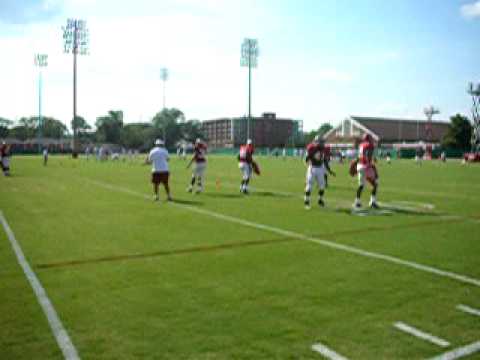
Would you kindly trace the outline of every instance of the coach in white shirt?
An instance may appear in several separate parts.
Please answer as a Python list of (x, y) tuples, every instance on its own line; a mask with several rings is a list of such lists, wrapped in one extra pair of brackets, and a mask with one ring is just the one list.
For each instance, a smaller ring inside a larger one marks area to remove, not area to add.
[(163, 140), (157, 139), (155, 142), (155, 146), (150, 152), (146, 160), (146, 163), (152, 163), (152, 175), (151, 180), (153, 185), (154, 193), (154, 200), (158, 201), (159, 197), (158, 190), (160, 182), (163, 184), (166, 192), (168, 201), (172, 200), (170, 193), (169, 184), (169, 170), (168, 166), (169, 156), (168, 151), (165, 149)]

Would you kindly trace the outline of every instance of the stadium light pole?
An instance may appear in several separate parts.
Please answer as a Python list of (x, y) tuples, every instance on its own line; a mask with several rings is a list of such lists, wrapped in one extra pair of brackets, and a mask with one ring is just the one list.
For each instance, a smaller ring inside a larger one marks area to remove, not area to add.
[(48, 64), (48, 54), (35, 54), (34, 61), (35, 66), (37, 66), (39, 70), (38, 71), (38, 132), (37, 134), (38, 138), (38, 142), (39, 152), (41, 152), (41, 144), (43, 124), (42, 117), (42, 67), (46, 67)]
[(88, 55), (88, 50), (89, 34), (85, 20), (75, 19), (68, 19), (66, 27), (62, 27), (63, 32), (64, 52), (73, 54), (73, 119), (72, 123), (73, 131), (73, 146), (72, 153), (73, 157), (76, 157), (78, 152), (78, 144), (76, 123), (77, 113), (77, 55)]
[(432, 124), (431, 124), (433, 116), (440, 113), (440, 111), (439, 109), (432, 106), (431, 106), (424, 108), (424, 114), (426, 115), (427, 119), (427, 125), (426, 127), (427, 139), (430, 143), (433, 134), (432, 133)]
[[(167, 82), (169, 76), (168, 69), (164, 67), (160, 69), (160, 77), (163, 83), (163, 105), (162, 109), (165, 110), (166, 108), (166, 80)], [(166, 128), (165, 130), (166, 124), (164, 124), (162, 129), (163, 131), (163, 139), (166, 144)]]
[(256, 39), (245, 38), (242, 44), (241, 49), (241, 67), (248, 67), (248, 108), (247, 131), (247, 138), (250, 138), (250, 133), (251, 111), (251, 69), (257, 67), (258, 63), (258, 57), (259, 53), (258, 40)]
[(166, 68), (161, 68), (160, 71), (160, 77), (163, 83), (163, 109), (165, 109), (166, 105), (166, 94), (165, 90), (166, 86), (166, 81), (167, 81), (169, 76), (168, 69)]
[(480, 83), (475, 84), (470, 82), (468, 87), (467, 92), (471, 95), (473, 104), (472, 107), (473, 127), (472, 131), (471, 146), (471, 151), (474, 152), (480, 151)]

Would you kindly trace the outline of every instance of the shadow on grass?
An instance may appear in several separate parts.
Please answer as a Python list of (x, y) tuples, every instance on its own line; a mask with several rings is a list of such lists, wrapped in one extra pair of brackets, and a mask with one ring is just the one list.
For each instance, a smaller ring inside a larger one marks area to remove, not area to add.
[(198, 206), (203, 206), (203, 203), (198, 201), (181, 199), (175, 198), (170, 202), (183, 205)]
[(283, 198), (292, 197), (292, 195), (288, 194), (283, 194), (274, 192), (266, 191), (255, 191), (250, 193), (251, 196), (266, 197), (272, 197)]
[(398, 214), (405, 215), (409, 215), (435, 217), (444, 216), (445, 214), (428, 210), (409, 208), (393, 206), (383, 205), (379, 209), (365, 208), (358, 209), (354, 209), (351, 207), (337, 207), (333, 209), (334, 212), (346, 214), (356, 216), (392, 216)]
[(228, 193), (206, 193), (205, 196), (215, 198), (232, 198), (230, 199), (236, 198), (240, 198), (244, 196), (242, 194)]

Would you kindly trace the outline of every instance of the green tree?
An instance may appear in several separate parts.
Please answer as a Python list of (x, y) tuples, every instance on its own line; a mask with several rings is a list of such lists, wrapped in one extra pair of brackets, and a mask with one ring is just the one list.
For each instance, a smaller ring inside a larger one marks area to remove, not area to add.
[(110, 143), (119, 144), (121, 139), (121, 133), (123, 126), (123, 111), (109, 111), (108, 115), (97, 118), (96, 123), (97, 130), (96, 132), (98, 141)]
[(155, 137), (159, 137), (164, 139), (167, 148), (172, 148), (182, 137), (182, 132), (180, 124), (184, 124), (185, 118), (183, 112), (175, 108), (168, 109), (166, 108), (161, 111), (154, 116), (152, 120), (153, 130), (152, 132)]
[(318, 130), (318, 135), (323, 136), (329, 131), (332, 129), (333, 129), (333, 127), (332, 125), (328, 123), (325, 123), (321, 125)]
[(205, 141), (204, 135), (201, 129), (201, 123), (199, 120), (193, 119), (195, 120), (190, 120), (182, 124), (181, 123), (181, 127), (182, 137), (187, 140), (191, 142), (194, 142), (197, 138), (201, 138)]
[(319, 130), (313, 130), (309, 132), (304, 133), (305, 143), (307, 144), (311, 142), (312, 142), (316, 135), (324, 136), (322, 135), (324, 135), (334, 127), (328, 123), (324, 123), (317, 129)]
[(131, 124), (127, 124), (123, 127), (121, 135), (121, 144), (127, 148), (132, 149), (136, 149), (145, 150), (151, 147), (154, 142), (154, 136), (152, 132), (153, 127), (152, 124), (146, 123), (135, 123)]
[(23, 141), (27, 139), (33, 138), (35, 137), (38, 121), (37, 117), (23, 117), (19, 119), (16, 125), (12, 127), (9, 131), (9, 136), (19, 139)]
[(9, 136), (9, 128), (13, 123), (14, 122), (10, 120), (2, 117), (0, 117), (0, 138), (5, 138)]
[(81, 143), (92, 141), (95, 134), (94, 134), (88, 131), (91, 130), (91, 127), (83, 117), (79, 116), (77, 116), (74, 121), (73, 119), (71, 122), (71, 128), (74, 129), (76, 128), (77, 134), (79, 139)]
[[(43, 117), (42, 119), (43, 125), (42, 132), (42, 136), (48, 138), (52, 138), (59, 139), (64, 137), (67, 133), (67, 128), (64, 123), (56, 119), (49, 117)], [(39, 118), (34, 118), (37, 119)]]
[(78, 116), (75, 118), (76, 119), (71, 121), (71, 127), (72, 129), (76, 128), (78, 132), (84, 132), (91, 129), (91, 127), (82, 116)]
[(445, 147), (466, 150), (470, 149), (471, 143), (470, 144), (472, 133), (472, 126), (468, 118), (460, 114), (456, 114), (450, 118), (450, 125), (447, 133), (444, 137), (442, 144)]

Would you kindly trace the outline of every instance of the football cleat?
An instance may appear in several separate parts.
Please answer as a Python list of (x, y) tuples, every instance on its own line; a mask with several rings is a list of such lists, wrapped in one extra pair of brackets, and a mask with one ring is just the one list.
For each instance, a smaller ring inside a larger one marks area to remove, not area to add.
[(325, 205), (325, 204), (322, 198), (319, 198), (318, 201), (318, 205), (322, 207), (326, 206)]
[(372, 202), (369, 204), (370, 208), (375, 209), (379, 209), (379, 207), (377, 203), (376, 202)]
[(360, 202), (359, 201), (355, 201), (352, 206), (352, 207), (356, 209), (360, 209), (362, 206)]

